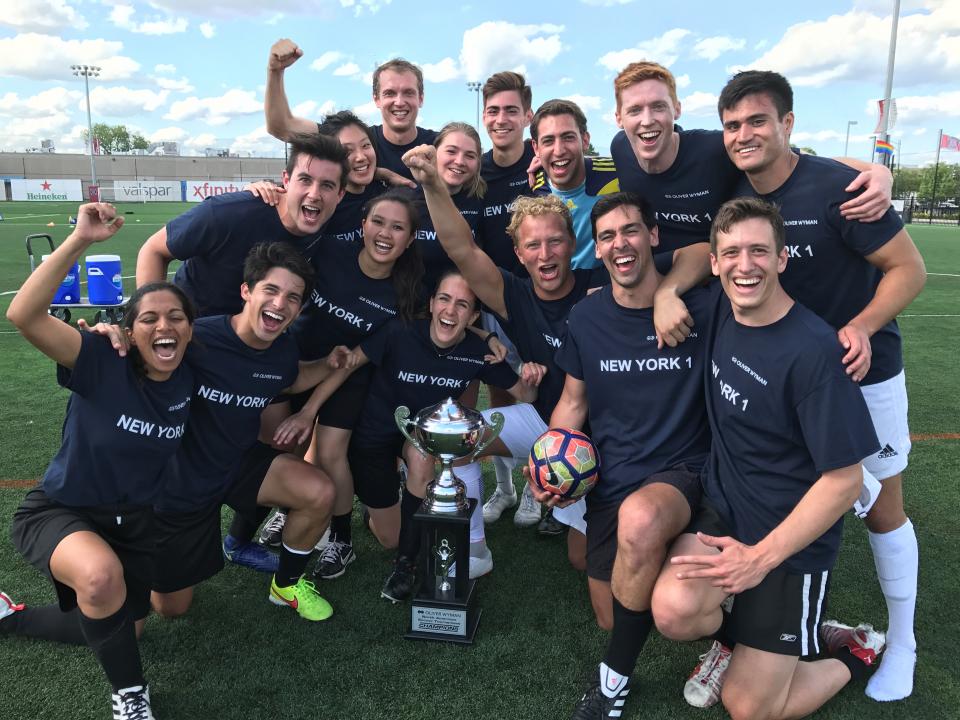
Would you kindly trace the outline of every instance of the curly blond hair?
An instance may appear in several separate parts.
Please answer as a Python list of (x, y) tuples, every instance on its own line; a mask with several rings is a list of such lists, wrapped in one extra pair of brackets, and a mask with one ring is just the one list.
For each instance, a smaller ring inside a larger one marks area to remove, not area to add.
[(568, 234), (572, 240), (576, 237), (574, 232), (571, 213), (565, 203), (558, 197), (554, 195), (544, 195), (540, 196), (518, 196), (512, 206), (512, 216), (506, 232), (513, 239), (514, 247), (518, 246), (519, 240), (519, 227), (527, 217), (534, 217), (554, 214), (562, 218)]

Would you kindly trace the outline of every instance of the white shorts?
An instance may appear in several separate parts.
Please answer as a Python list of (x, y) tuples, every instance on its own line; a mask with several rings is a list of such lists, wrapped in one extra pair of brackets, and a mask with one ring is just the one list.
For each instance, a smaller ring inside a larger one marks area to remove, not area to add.
[(879, 383), (860, 387), (868, 408), (881, 448), (879, 452), (863, 459), (863, 467), (880, 481), (901, 473), (907, 466), (911, 444), (908, 423), (908, 401), (905, 384), (905, 375), (902, 370), (898, 375)]
[[(499, 408), (492, 408), (483, 412), (484, 419), (489, 422), (491, 414), (496, 411), (504, 414), (504, 426), (499, 436), (513, 457), (525, 463), (528, 461), (531, 447), (537, 438), (548, 429), (539, 414), (531, 404), (525, 403)], [(575, 503), (564, 508), (555, 508), (553, 512), (554, 518), (586, 535), (585, 499), (582, 498)]]

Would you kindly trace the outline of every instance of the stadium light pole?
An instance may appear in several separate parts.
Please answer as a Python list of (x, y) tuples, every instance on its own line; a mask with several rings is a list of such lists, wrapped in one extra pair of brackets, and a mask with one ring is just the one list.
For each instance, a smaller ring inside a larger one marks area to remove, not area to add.
[(848, 151), (850, 131), (851, 126), (859, 124), (857, 120), (848, 120), (847, 123), (846, 135), (844, 151), (843, 157), (848, 157)]
[(476, 124), (475, 126), (479, 133), (480, 123), (480, 90), (482, 86), (480, 82), (466, 82), (468, 91), (476, 93)]
[(88, 123), (88, 140), (89, 144), (92, 185), (97, 186), (97, 180), (94, 156), (94, 138), (92, 128), (92, 123), (89, 84), (89, 76), (98, 77), (102, 68), (95, 66), (83, 64), (79, 65), (71, 65), (71, 69), (76, 77), (83, 76), (85, 83), (86, 103)]

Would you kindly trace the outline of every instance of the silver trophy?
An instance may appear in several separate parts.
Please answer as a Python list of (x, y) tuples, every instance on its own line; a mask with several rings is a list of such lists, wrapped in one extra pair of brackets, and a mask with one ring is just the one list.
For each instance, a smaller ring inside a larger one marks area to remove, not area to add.
[(436, 564), (438, 581), (438, 590), (442, 593), (448, 593), (454, 588), (450, 581), (450, 570), (454, 562), (456, 547), (451, 547), (450, 542), (447, 538), (443, 538), (438, 546), (433, 547), (433, 551), (437, 560)]
[(492, 414), (489, 424), (478, 411), (465, 407), (450, 397), (440, 403), (426, 408), (410, 419), (410, 410), (405, 406), (398, 407), (395, 412), (395, 420), (400, 430), (410, 443), (423, 454), (434, 456), (440, 460), (441, 467), (439, 475), (427, 488), (424, 506), (427, 512), (437, 514), (456, 513), (466, 511), (469, 505), (464, 484), (453, 472), (452, 464), (456, 460), (470, 456), (475, 459), (499, 434), (503, 427), (504, 417), (499, 411)]

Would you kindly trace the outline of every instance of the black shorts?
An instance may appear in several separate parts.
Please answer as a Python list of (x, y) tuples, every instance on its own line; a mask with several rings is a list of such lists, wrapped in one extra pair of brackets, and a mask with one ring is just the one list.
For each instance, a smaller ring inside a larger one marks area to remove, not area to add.
[(354, 482), (354, 491), (360, 502), (371, 508), (380, 509), (391, 507), (399, 502), (400, 476), (397, 470), (397, 459), (401, 456), (404, 442), (400, 435), (394, 442), (376, 445), (363, 445), (352, 440), (348, 447), (348, 460)]
[[(374, 367), (370, 364), (360, 368), (349, 376), (342, 386), (322, 405), (316, 416), (317, 423), (321, 425), (349, 430), (353, 430), (356, 426), (360, 417)], [(289, 396), (293, 412), (299, 412), (309, 399), (314, 390)]]
[(149, 611), (149, 596), (153, 575), (153, 508), (138, 506), (112, 506), (74, 507), (62, 505), (48, 498), (40, 487), (30, 490), (14, 514), (11, 531), (14, 545), (25, 560), (52, 580), (61, 610), (68, 612), (77, 606), (76, 591), (52, 577), (49, 565), (52, 554), (63, 539), (76, 532), (89, 531), (98, 535), (110, 546), (121, 562), (127, 594), (126, 605), (131, 617), (136, 620), (146, 617)]
[[(584, 518), (587, 525), (587, 539), (586, 560), (588, 577), (605, 582), (610, 582), (617, 549), (618, 514), (620, 507), (626, 498), (604, 503), (591, 503), (588, 495)], [(691, 509), (691, 516), (696, 510), (700, 502), (701, 488), (699, 473), (688, 469), (686, 465), (682, 465), (648, 476), (633, 492), (654, 483), (667, 484), (677, 489), (684, 497)]]
[(287, 453), (258, 441), (253, 447), (246, 451), (230, 483), (223, 502), (253, 522), (260, 514), (257, 500), (260, 488), (274, 460), (279, 456)]
[(155, 513), (155, 528), (156, 546), (154, 559), (155, 571), (153, 590), (162, 593), (170, 593), (197, 585), (218, 573), (225, 566), (221, 546), (220, 506), (216, 505), (209, 508), (196, 511), (179, 513)]
[(783, 655), (803, 657), (819, 655), (821, 649), (818, 632), (821, 619), (826, 611), (831, 572), (827, 570), (805, 574), (789, 572), (781, 566), (771, 571), (759, 585), (734, 596), (728, 632), (737, 643), (760, 650)]

